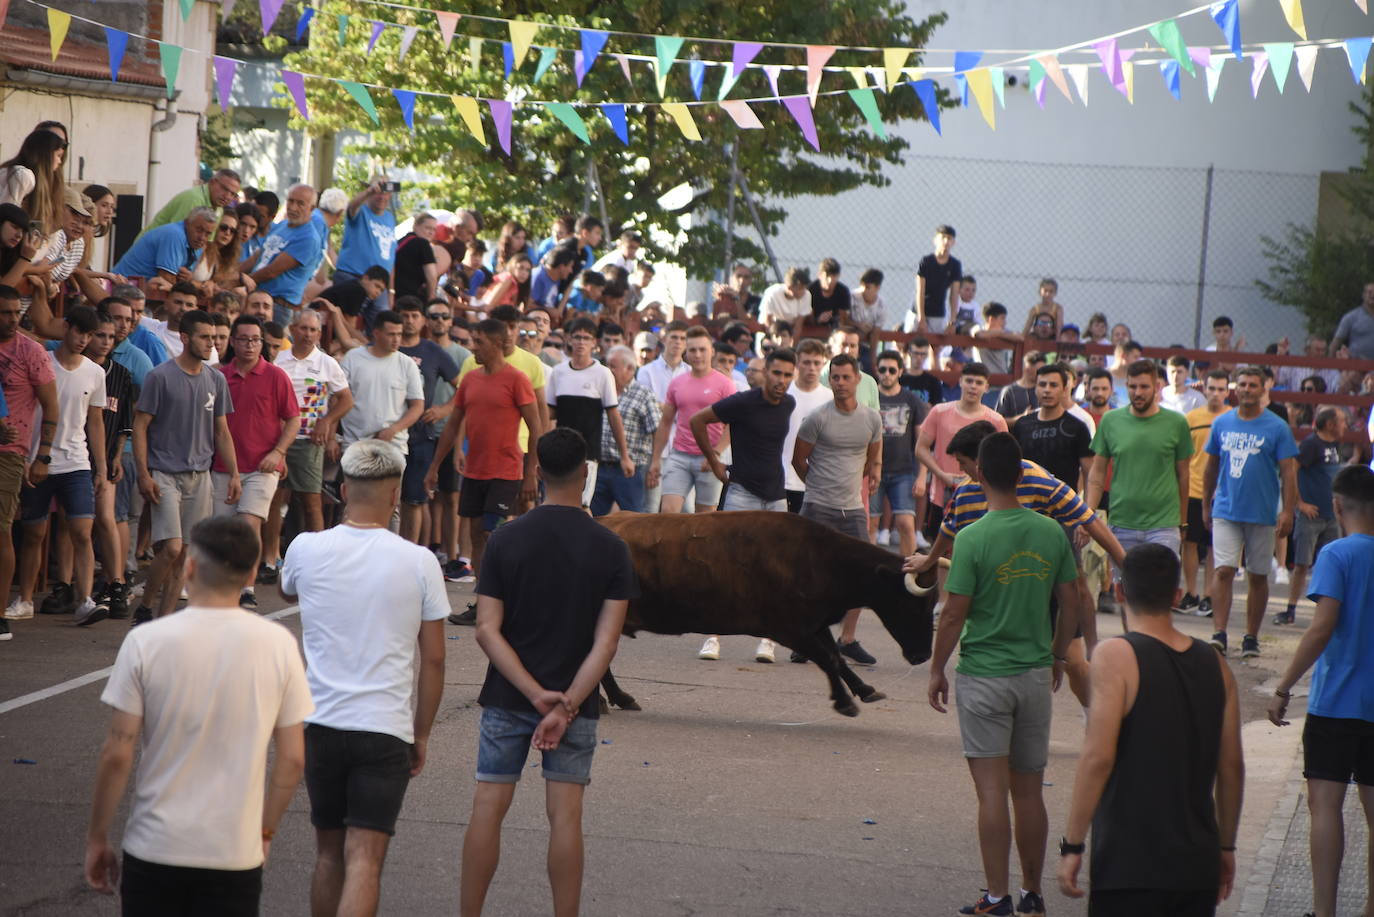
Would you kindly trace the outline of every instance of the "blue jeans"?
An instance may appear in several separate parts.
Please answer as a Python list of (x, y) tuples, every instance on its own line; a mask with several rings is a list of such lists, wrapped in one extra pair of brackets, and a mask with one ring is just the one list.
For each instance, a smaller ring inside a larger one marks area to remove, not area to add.
[[(542, 717), (535, 713), (488, 706), (483, 708), (479, 723), (479, 743), (476, 777), (479, 782), (496, 783), (517, 783), (526, 767), (531, 748), (531, 738)], [(542, 751), (542, 775), (547, 780), (587, 785), (590, 781), (590, 769), (595, 748), (597, 719), (579, 716), (570, 723), (558, 747), (551, 751)]]
[(625, 478), (618, 462), (602, 461), (599, 467), (595, 486), (589, 506), (592, 516), (603, 516), (611, 512), (612, 504), (617, 505), (620, 510), (630, 512), (644, 512), (646, 466), (637, 464), (634, 476)]

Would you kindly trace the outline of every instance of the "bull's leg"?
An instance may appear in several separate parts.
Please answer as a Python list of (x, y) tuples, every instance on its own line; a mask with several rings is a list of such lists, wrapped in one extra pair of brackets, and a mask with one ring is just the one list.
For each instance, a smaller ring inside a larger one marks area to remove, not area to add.
[(851, 696), (841, 673), (844, 666), (828, 628), (822, 628), (821, 631), (806, 637), (797, 639), (786, 645), (807, 657), (821, 668), (830, 683), (833, 709), (845, 716), (858, 716), (859, 710)]
[(827, 644), (827, 650), (833, 657), (838, 669), (838, 674), (850, 690), (864, 703), (870, 703), (880, 700), (886, 699), (886, 695), (866, 683), (854, 672), (845, 659), (840, 653), (829, 627), (824, 627), (817, 636)]
[(610, 704), (623, 710), (632, 711), (641, 711), (641, 707), (633, 697), (621, 689), (613, 675), (609, 668), (601, 680), (601, 685)]

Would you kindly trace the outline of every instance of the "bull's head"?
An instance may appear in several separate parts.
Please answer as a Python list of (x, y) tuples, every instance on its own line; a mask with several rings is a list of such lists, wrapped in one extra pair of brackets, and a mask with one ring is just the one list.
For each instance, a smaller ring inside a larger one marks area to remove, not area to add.
[(899, 645), (907, 662), (915, 666), (926, 661), (932, 654), (933, 609), (938, 596), (936, 568), (918, 574), (904, 574), (899, 570), (883, 569), (878, 572), (885, 587), (882, 591), (883, 600), (874, 603), (874, 609), (886, 628)]

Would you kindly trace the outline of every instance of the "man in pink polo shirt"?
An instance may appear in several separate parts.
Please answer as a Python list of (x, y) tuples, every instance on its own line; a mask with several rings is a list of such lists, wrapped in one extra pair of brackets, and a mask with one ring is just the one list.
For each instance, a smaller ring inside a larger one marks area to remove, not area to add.
[[(667, 387), (662, 417), (655, 435), (651, 462), (647, 477), (647, 486), (651, 488), (662, 482), (660, 513), (681, 513), (688, 492), (695, 492), (695, 512), (710, 512), (717, 508), (722, 485), (710, 468), (690, 428), (690, 418), (700, 411), (737, 392), (733, 381), (712, 368), (713, 345), (709, 332), (700, 325), (688, 329), (684, 359), (691, 371), (674, 378)], [(709, 443), (718, 454), (725, 450), (728, 436), (722, 423), (708, 424)], [(663, 455), (671, 431), (672, 447), (665, 463)]]
[[(243, 487), (236, 503), (228, 498), (229, 470), (218, 456), (212, 466), (212, 480), (216, 515), (238, 513), (260, 537), (262, 524), (267, 518), (288, 449), (294, 441), (300, 426), (300, 408), (290, 379), (284, 370), (263, 358), (264, 329), (262, 320), (256, 316), (240, 315), (231, 326), (229, 347), (219, 369), (225, 376), (234, 410), (227, 418)], [(250, 609), (257, 606), (253, 585), (249, 585), (241, 594), (241, 604)]]
[(989, 374), (984, 364), (971, 361), (963, 366), (960, 377), (960, 397), (958, 401), (940, 403), (932, 408), (920, 427), (916, 445), (916, 455), (919, 461), (931, 471), (933, 487), (927, 535), (933, 539), (941, 524), (946, 501), (963, 476), (954, 457), (946, 453), (949, 442), (960, 429), (976, 421), (987, 420), (1000, 432), (1007, 432), (1007, 424), (1002, 415), (984, 405), (981, 400), (989, 386)]

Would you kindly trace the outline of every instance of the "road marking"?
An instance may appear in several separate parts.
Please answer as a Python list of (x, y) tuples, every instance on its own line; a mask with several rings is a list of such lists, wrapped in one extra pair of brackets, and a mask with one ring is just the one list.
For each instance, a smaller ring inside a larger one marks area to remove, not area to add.
[[(112, 671), (113, 665), (84, 674), (55, 685), (0, 703), (0, 715), (77, 689), (93, 683), (105, 680)], [(261, 616), (269, 620), (277, 620), (299, 613), (299, 605), (292, 605), (279, 611)]]

